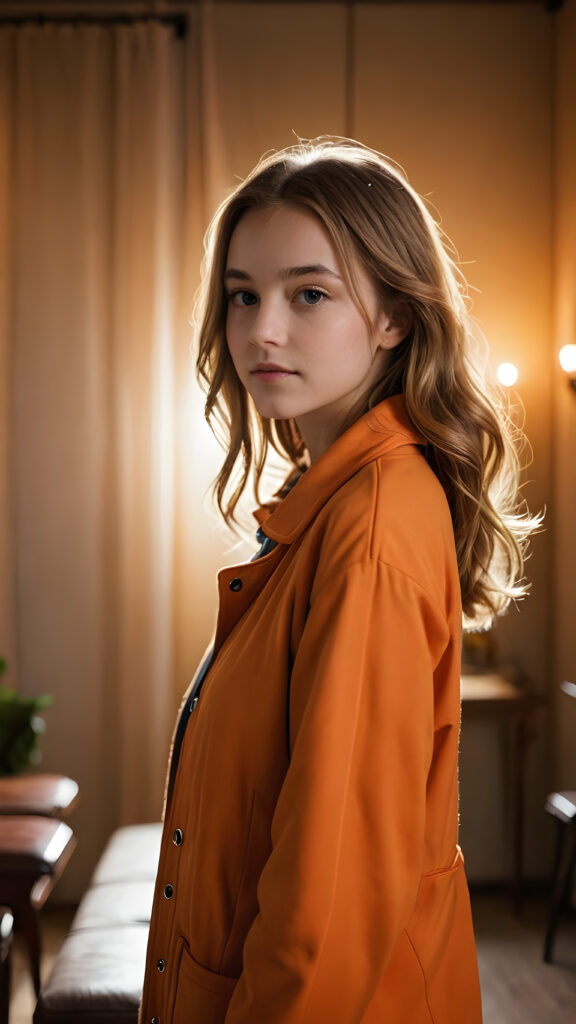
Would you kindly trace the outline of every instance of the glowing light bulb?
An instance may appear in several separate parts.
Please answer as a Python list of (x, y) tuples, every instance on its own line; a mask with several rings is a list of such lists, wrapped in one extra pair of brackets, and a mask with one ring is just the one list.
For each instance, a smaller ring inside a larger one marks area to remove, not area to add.
[(576, 373), (576, 344), (567, 344), (562, 347), (559, 353), (559, 359), (562, 369), (567, 373)]
[(517, 382), (519, 373), (515, 364), (507, 362), (504, 362), (499, 365), (496, 372), (499, 382), (506, 387), (511, 387)]

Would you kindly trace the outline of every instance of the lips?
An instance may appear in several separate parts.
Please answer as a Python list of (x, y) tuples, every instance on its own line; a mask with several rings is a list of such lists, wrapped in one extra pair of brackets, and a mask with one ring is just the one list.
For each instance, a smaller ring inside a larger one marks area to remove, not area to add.
[(271, 380), (291, 376), (296, 374), (296, 372), (277, 364), (269, 363), (261, 363), (256, 365), (256, 367), (250, 371), (253, 376), (257, 376), (258, 378)]

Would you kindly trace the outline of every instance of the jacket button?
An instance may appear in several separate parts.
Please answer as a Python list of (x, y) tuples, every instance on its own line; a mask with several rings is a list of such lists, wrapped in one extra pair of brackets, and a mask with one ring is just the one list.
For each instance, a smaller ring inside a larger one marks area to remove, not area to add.
[(165, 968), (165, 962), (163, 959), (159, 959), (157, 963), (157, 968), (160, 973), (164, 972)]
[(230, 583), (229, 587), (231, 591), (236, 592), (241, 590), (243, 585), (241, 578), (233, 578)]
[(160, 1024), (160, 1021), (158, 1017), (155, 1017), (151, 1018), (150, 1024)]
[(182, 845), (183, 841), (183, 832), (180, 828), (176, 828), (173, 834), (172, 840), (174, 845), (178, 846)]
[(166, 899), (171, 899), (173, 895), (174, 891), (174, 889), (172, 885), (171, 884), (167, 884), (164, 888), (164, 895)]

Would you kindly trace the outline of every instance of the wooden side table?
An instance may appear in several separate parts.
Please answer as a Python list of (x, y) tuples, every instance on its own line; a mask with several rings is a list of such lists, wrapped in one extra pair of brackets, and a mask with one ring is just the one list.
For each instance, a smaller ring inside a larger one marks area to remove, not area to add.
[(514, 908), (518, 915), (522, 909), (524, 834), (524, 789), (527, 749), (535, 734), (535, 711), (544, 704), (544, 699), (511, 682), (498, 673), (482, 673), (462, 676), (462, 720), (489, 720), (506, 725), (509, 744), (509, 782), (512, 812), (512, 875), (511, 884)]

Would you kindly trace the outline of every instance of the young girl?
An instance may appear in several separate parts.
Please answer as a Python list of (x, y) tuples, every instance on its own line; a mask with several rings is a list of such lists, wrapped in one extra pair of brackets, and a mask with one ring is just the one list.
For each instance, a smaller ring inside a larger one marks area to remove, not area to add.
[(222, 206), (209, 233), (197, 368), (208, 389), (206, 414), (224, 427), (228, 451), (216, 485), (217, 504), (229, 524), (250, 477), (258, 488), (270, 445), (287, 458), (293, 469), (280, 495), (257, 511), (261, 549), (254, 560), (219, 572), (220, 603), (214, 645), (185, 700), (175, 738), (141, 1012), (142, 1024), (479, 1024), (481, 1009), (469, 898), (459, 847), (457, 775), (462, 611), (469, 621), (487, 622), (521, 591), (522, 546), (533, 524), (516, 513), (517, 461), (503, 418), (471, 366), (471, 330), (459, 276), (422, 201), (388, 160), (356, 143), (317, 141), (266, 158)]

